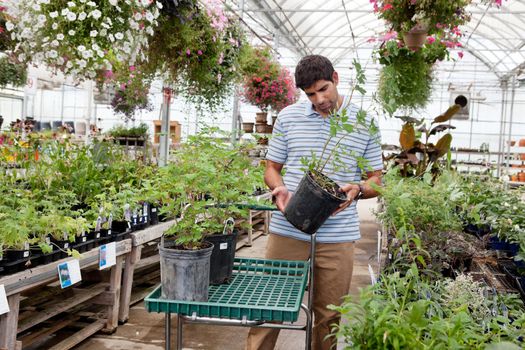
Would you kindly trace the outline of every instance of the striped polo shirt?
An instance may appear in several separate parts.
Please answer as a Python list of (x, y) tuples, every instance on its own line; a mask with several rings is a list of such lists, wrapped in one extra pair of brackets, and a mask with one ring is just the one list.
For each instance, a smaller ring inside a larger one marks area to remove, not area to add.
[[(285, 186), (293, 193), (304, 175), (304, 167), (301, 162), (302, 157), (311, 158), (312, 151), (319, 159), (326, 141), (330, 134), (330, 123), (329, 118), (324, 118), (314, 110), (310, 101), (304, 101), (287, 107), (280, 112), (274, 126), (266, 158), (277, 163), (284, 164), (285, 174), (283, 178)], [(340, 151), (335, 153), (345, 162), (346, 170), (338, 169), (334, 171), (332, 162), (328, 163), (323, 172), (340, 185), (361, 181), (361, 172), (354, 157), (349, 155), (364, 157), (368, 162), (367, 171), (383, 170), (379, 132), (371, 136), (366, 128), (359, 127), (342, 139)], [(360, 238), (359, 223), (355, 201), (343, 211), (329, 218), (317, 231), (317, 241), (321, 243), (337, 243), (354, 241)], [(310, 241), (310, 236), (298, 230), (289, 223), (281, 212), (276, 211), (272, 216), (269, 231), (275, 234), (306, 241)], [(345, 108), (350, 123), (356, 120), (356, 115), (359, 109), (356, 105), (350, 104), (349, 97), (344, 97), (340, 112)], [(339, 131), (336, 137), (331, 140), (325, 152), (330, 152), (344, 133)], [(373, 118), (366, 117), (367, 126)]]

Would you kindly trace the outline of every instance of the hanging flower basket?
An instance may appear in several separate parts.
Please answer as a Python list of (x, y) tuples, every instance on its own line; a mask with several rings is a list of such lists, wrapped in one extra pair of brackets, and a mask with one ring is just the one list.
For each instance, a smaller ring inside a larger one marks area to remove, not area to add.
[(149, 36), (153, 35), (159, 14), (160, 2), (152, 1), (97, 1), (73, 0), (68, 2), (44, 1), (16, 1), (7, 9), (10, 20), (6, 22), (6, 29), (11, 33), (11, 37), (18, 43), (13, 53), (21, 63), (44, 63), (49, 67), (75, 77), (77, 81), (88, 79), (94, 79), (100, 70), (111, 70), (114, 64), (131, 65), (146, 58), (144, 53), (148, 46)]

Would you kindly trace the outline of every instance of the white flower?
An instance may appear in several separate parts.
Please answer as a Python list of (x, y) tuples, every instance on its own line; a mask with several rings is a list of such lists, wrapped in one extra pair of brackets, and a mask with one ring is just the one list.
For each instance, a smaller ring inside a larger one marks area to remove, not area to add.
[(109, 0), (109, 2), (112, 6), (116, 6), (118, 2), (118, 0)]
[(81, 21), (83, 21), (87, 16), (88, 15), (84, 12), (82, 12), (78, 15), (78, 19)]
[(136, 21), (132, 20), (130, 20), (130, 27), (135, 30), (139, 30), (139, 25)]
[(68, 8), (64, 8), (63, 10), (62, 8), (61, 15), (64, 16), (68, 16), (66, 15), (70, 12)]
[(134, 16), (134, 18), (136, 21), (140, 21), (142, 18), (142, 14), (138, 12), (136, 12)]
[(82, 52), (82, 57), (86, 59), (87, 59), (93, 56), (93, 52), (91, 50), (87, 50)]
[(86, 50), (86, 47), (82, 45), (79, 45), (77, 48), (78, 51), (82, 52)]
[(121, 17), (117, 17), (117, 21), (123, 24), (125, 23), (124, 19)]
[(146, 19), (150, 22), (152, 22), (154, 19), (153, 13), (152, 15), (149, 11), (146, 15)]
[(111, 26), (106, 23), (101, 23), (101, 26), (107, 29), (111, 28), (109, 27)]
[(93, 42), (92, 46), (91, 46), (94, 51), (100, 50), (100, 46), (98, 44), (94, 43)]
[(59, 41), (58, 40), (54, 40), (51, 42), (51, 46), (56, 47), (60, 46), (59, 45)]
[(110, 33), (108, 36), (109, 40), (112, 42), (116, 41), (115, 40), (114, 36), (112, 36), (114, 35)]
[(58, 11), (54, 11), (49, 13), (50, 18), (54, 18), (58, 17), (59, 13), (58, 15)]
[(59, 35), (58, 33), (56, 38), (59, 40), (63, 40), (64, 38), (64, 34), (60, 33)]
[(42, 42), (46, 43), (45, 42), (49, 41), (49, 36), (48, 38), (47, 36), (43, 38), (42, 41)]
[(96, 3), (92, 1), (88, 1), (90, 2), (87, 2), (87, 5), (92, 7), (96, 7)]
[(153, 35), (154, 33), (153, 29), (151, 27), (147, 27), (146, 29), (146, 33), (149, 35)]
[(104, 29), (101, 29), (99, 34), (101, 35), (99, 36), (105, 37), (107, 34), (107, 30), (103, 28)]
[(101, 58), (105, 57), (104, 56), (104, 52), (100, 50), (97, 50), (97, 55)]
[(18, 56), (18, 60), (22, 62), (26, 59), (26, 55), (24, 53), (20, 53)]
[(63, 65), (64, 63), (64, 61), (63, 57), (58, 57), (57, 60), (58, 65)]
[(73, 36), (74, 36), (76, 32), (73, 30), (69, 30), (68, 33), (68, 35)]
[(52, 25), (52, 29), (54, 30), (58, 29), (58, 24), (57, 23), (53, 23)]
[(7, 21), (5, 25), (7, 30), (10, 31), (12, 31), (14, 28), (14, 24), (12, 22), (8, 21)]
[(162, 9), (163, 7), (162, 3), (159, 1), (157, 1), (156, 4), (158, 8), (158, 9)]
[(47, 57), (51, 58), (55, 58), (58, 57), (58, 54), (56, 50), (51, 50), (47, 52)]
[(84, 59), (80, 59), (82, 60), (77, 60), (76, 62), (79, 67), (84, 68), (86, 67), (87, 63)]
[(70, 21), (75, 21), (77, 17), (75, 13), (73, 12), (69, 12), (67, 15), (67, 19)]
[(66, 64), (66, 67), (69, 68), (73, 67), (73, 63), (70, 61), (69, 60)]
[[(91, 16), (95, 19), (99, 19), (101, 17), (102, 13), (97, 9), (91, 12), (90, 13)], [(89, 6), (89, 3), (88, 4)]]
[(67, 3), (68, 7), (76, 7), (76, 4), (74, 2), (70, 1)]
[(46, 16), (41, 14), (41, 16), (40, 14), (37, 18), (38, 22), (45, 23), (46, 21)]
[(33, 4), (32, 9), (35, 11), (39, 12), (41, 11), (41, 7), (40, 4)]
[(91, 30), (90, 33), (90, 37), (96, 37), (98, 34), (97, 30)]
[(124, 37), (124, 35), (122, 33), (118, 32), (115, 34), (115, 38), (118, 40), (122, 40)]
[(124, 58), (119, 52), (116, 56), (117, 60), (119, 61), (123, 61), (124, 59)]

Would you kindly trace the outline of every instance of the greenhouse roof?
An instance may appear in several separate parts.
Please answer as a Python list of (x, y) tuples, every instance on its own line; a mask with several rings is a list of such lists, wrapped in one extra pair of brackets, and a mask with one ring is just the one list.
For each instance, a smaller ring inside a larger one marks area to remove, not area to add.
[[(244, 20), (260, 25), (267, 37), (273, 40), (278, 48), (289, 48), (299, 56), (315, 53), (327, 56), (338, 66), (349, 66), (352, 58), (362, 60), (372, 57), (372, 52), (379, 44), (376, 39), (386, 32), (385, 24), (377, 17), (369, 0), (239, 0), (236, 12), (242, 13)], [(483, 5), (477, 0), (469, 6), (471, 21), (461, 29), (465, 33), (461, 40), (463, 51), (473, 56), (471, 62), (467, 59), (460, 64), (454, 61), (439, 65), (450, 72), (467, 71), (474, 64), (494, 74), (497, 81), (515, 75), (525, 74), (525, 0), (504, 0), (501, 7)]]

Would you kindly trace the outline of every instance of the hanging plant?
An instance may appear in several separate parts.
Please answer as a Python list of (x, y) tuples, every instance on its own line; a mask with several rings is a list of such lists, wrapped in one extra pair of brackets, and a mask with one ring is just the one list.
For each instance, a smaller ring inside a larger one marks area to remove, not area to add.
[(0, 88), (3, 88), (9, 85), (16, 87), (25, 86), (27, 79), (27, 70), (25, 64), (13, 63), (9, 61), (8, 57), (2, 57), (0, 60)]
[(9, 34), (6, 28), (6, 23), (8, 19), (7, 10), (8, 9), (4, 6), (0, 6), (0, 51), (4, 51), (12, 49), (12, 45), (13, 43)]
[(392, 41), (387, 43), (380, 59), (380, 63), (385, 64), (380, 74), (378, 90), (378, 99), (386, 111), (391, 115), (399, 108), (410, 110), (422, 108), (428, 103), (431, 95), (432, 71), (432, 64), (426, 60), (431, 58), (424, 55), (424, 51), (414, 51), (398, 46), (396, 42)]
[(164, 80), (172, 81), (175, 92), (190, 101), (199, 105), (205, 105), (208, 109), (213, 110), (221, 104), (225, 98), (231, 94), (234, 83), (239, 80), (238, 57), (244, 40), (244, 36), (237, 23), (225, 16), (220, 7), (221, 2), (207, 0), (204, 8), (189, 1), (177, 3), (177, 14), (170, 14), (162, 17), (148, 51), (148, 61), (144, 63), (143, 70), (150, 72), (160, 72)]
[(17, 43), (14, 52), (20, 62), (44, 63), (51, 68), (73, 76), (76, 80), (92, 79), (96, 77), (97, 71), (110, 69), (115, 62), (125, 62), (129, 65), (133, 65), (135, 61), (145, 59), (144, 51), (148, 48), (148, 37), (153, 34), (162, 5), (155, 1), (120, 1), (116, 0), (100, 1), (73, 0), (66, 2), (29, 0), (13, 2), (7, 10), (13, 21), (6, 21), (6, 29), (12, 32), (12, 36)]

